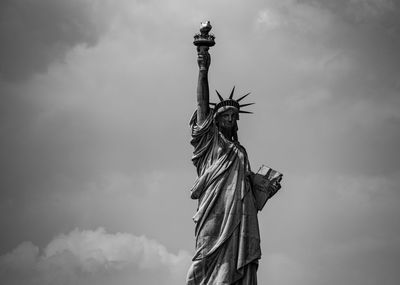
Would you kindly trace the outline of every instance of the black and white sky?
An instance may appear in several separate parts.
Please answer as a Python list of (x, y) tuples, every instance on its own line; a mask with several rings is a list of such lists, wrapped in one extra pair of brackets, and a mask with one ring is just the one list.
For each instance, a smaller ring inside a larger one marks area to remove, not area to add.
[(284, 173), (283, 189), (270, 201), (259, 215), (263, 255), (259, 269), (259, 283), (274, 285), (397, 284), (400, 259), (400, 46), (400, 4), (394, 0), (256, 0), (252, 1), (170, 0), (1, 0), (0, 5), (0, 230), (0, 284), (183, 284), (194, 248), (194, 225), (191, 218), (196, 210), (196, 201), (190, 200), (189, 191), (195, 178), (195, 170), (191, 163), (190, 133), (187, 122), (194, 110), (198, 68), (193, 38), (203, 20), (211, 20), (217, 44), (210, 51), (212, 60), (209, 77), (212, 98), (216, 99), (214, 88), (226, 96), (235, 84), (237, 96), (250, 92), (253, 115), (242, 115), (239, 122), (239, 139), (247, 149), (254, 170), (264, 163)]

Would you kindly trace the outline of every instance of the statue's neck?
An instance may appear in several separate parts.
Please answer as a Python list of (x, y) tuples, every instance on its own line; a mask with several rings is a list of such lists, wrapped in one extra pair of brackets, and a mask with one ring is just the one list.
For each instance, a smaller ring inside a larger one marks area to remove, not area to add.
[(233, 141), (234, 140), (233, 136), (233, 132), (232, 128), (220, 128), (220, 132), (224, 135), (224, 137), (230, 141)]

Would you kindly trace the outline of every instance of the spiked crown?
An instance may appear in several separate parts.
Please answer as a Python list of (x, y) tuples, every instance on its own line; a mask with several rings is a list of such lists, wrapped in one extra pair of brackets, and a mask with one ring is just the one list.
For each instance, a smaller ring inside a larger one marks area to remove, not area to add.
[(252, 112), (239, 110), (243, 107), (244, 107), (255, 104), (255, 103), (240, 104), (239, 102), (249, 95), (251, 93), (248, 93), (244, 95), (238, 99), (237, 100), (233, 99), (233, 96), (235, 88), (234, 86), (233, 88), (230, 95), (228, 99), (224, 99), (216, 89), (217, 94), (220, 101), (221, 102), (215, 103), (210, 103), (210, 105), (214, 106), (214, 114), (216, 115), (224, 111), (230, 107), (237, 109), (238, 113), (247, 113), (252, 114)]

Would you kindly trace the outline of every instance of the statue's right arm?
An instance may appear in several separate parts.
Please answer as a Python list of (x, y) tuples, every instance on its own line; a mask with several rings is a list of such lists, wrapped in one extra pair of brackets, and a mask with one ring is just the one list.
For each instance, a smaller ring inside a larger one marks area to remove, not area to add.
[(204, 122), (208, 115), (210, 111), (209, 104), (209, 95), (208, 74), (208, 70), (210, 65), (211, 59), (210, 55), (207, 47), (199, 47), (198, 50), (198, 60), (197, 58), (199, 69), (199, 73), (197, 89), (197, 122), (200, 126)]

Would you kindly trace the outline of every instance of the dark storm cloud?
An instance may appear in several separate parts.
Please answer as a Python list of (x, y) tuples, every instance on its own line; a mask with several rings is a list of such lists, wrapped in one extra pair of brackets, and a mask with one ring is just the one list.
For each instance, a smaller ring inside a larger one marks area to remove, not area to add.
[[(400, 134), (394, 130), (400, 129), (400, 119), (398, 115), (400, 87), (399, 83), (400, 73), (400, 56), (398, 52), (400, 48), (400, 5), (394, 1), (388, 0), (357, 0), (355, 1), (319, 1), (320, 5), (334, 14), (337, 18), (337, 29), (326, 42), (332, 48), (353, 61), (353, 67), (346, 75), (336, 82), (324, 82), (328, 86), (333, 83), (335, 87), (330, 86), (335, 101), (336, 108), (331, 108), (333, 120), (341, 121), (343, 125), (347, 125), (347, 131), (341, 135), (343, 139), (338, 141), (338, 147), (343, 151), (344, 157), (348, 157), (346, 163), (350, 168), (362, 170), (369, 174), (397, 172), (400, 168), (399, 157), (396, 147), (400, 142)], [(342, 118), (335, 118), (337, 114), (347, 109), (349, 113)], [(333, 163), (341, 164), (334, 158)]]
[[(157, 112), (169, 97), (157, 98), (167, 82), (164, 71), (157, 75), (151, 67), (164, 65), (169, 56), (157, 49), (163, 44), (144, 42), (142, 50), (135, 33), (136, 21), (143, 18), (144, 34), (154, 40), (161, 38), (157, 36), (163, 23), (160, 16), (164, 10), (151, 8), (140, 10), (129, 7), (123, 25), (113, 31), (111, 40), (106, 34), (96, 46), (90, 49), (80, 46), (71, 51), (63, 64), (55, 65), (46, 73), (26, 81), (13, 82), (7, 81), (0, 82), (2, 101), (0, 105), (0, 165), (3, 170), (0, 185), (0, 220), (5, 234), (0, 237), (0, 251), (22, 241), (13, 237), (17, 233), (28, 232), (22, 236), (39, 244), (55, 231), (59, 232), (75, 221), (70, 206), (64, 207), (65, 203), (58, 195), (66, 193), (74, 194), (84, 191), (88, 183), (95, 183), (108, 173), (142, 173), (148, 171), (153, 165), (174, 167), (169, 162), (174, 153), (164, 151), (159, 145), (163, 135), (161, 128), (166, 132), (176, 127), (159, 117), (171, 115)], [(87, 37), (80, 30), (76, 39), (83, 39), (90, 43), (95, 43), (97, 38)], [(182, 144), (186, 145), (186, 121), (181, 122)], [(130, 191), (143, 192), (145, 188), (135, 185)], [(177, 113), (185, 117), (191, 113), (181, 109)], [(106, 13), (114, 14), (119, 12), (120, 6)], [(154, 114), (149, 116), (148, 105), (155, 109)], [(84, 11), (76, 11), (80, 18), (85, 18)], [(121, 35), (130, 36), (121, 43)], [(92, 8), (88, 3), (87, 13)], [(29, 226), (40, 224), (45, 227)], [(82, 19), (83, 24), (90, 20)], [(170, 148), (177, 148), (174, 143)], [(57, 214), (48, 215), (49, 211)]]
[(75, 0), (68, 1), (58, 0), (39, 0), (35, 1), (15, 0), (5, 0), (0, 2), (0, 37), (1, 41), (0, 52), (0, 78), (16, 81), (24, 79), (37, 72), (44, 72), (52, 61), (62, 59), (68, 50), (79, 44), (90, 46), (95, 45), (105, 28), (105, 24), (109, 15), (102, 13), (105, 1)]
[[(400, 48), (400, 19), (398, 16), (400, 12), (400, 5), (396, 1), (388, 0), (355, 0), (351, 1), (347, 0), (336, 1), (318, 0), (307, 0), (299, 2), (305, 3), (322, 11), (326, 11), (332, 15), (336, 21), (334, 30), (321, 36), (321, 43), (337, 50), (352, 57), (358, 65), (357, 73), (362, 75), (357, 77), (352, 77), (352, 80), (357, 80), (353, 84), (359, 83), (371, 89), (370, 93), (376, 92), (377, 89), (384, 87), (389, 88), (400, 87), (398, 81), (400, 73), (400, 57), (398, 51)], [(385, 95), (380, 93), (378, 96)]]
[[(280, 128), (295, 130), (290, 133), (283, 133), (276, 147), (284, 145), (283, 149), (291, 150), (303, 168), (310, 161), (309, 167), (314, 171), (326, 170), (338, 173), (373, 174), (396, 173), (400, 168), (400, 157), (396, 149), (400, 142), (400, 133), (394, 130), (400, 129), (399, 107), (400, 79), (400, 32), (399, 5), (392, 1), (354, 0), (347, 1), (276, 1), (272, 7), (267, 7), (258, 19), (265, 29), (266, 38), (279, 34), (284, 36), (281, 45), (285, 52), (276, 57), (279, 61), (277, 72), (284, 66), (281, 77), (287, 80), (285, 84), (278, 80), (277, 93), (287, 101), (285, 106), (281, 106)], [(273, 50), (265, 54), (273, 54)], [(279, 98), (278, 105), (283, 101)], [(295, 140), (292, 138), (298, 132)], [(300, 145), (303, 151), (298, 151)], [(308, 157), (315, 157), (312, 161)], [(265, 65), (271, 62), (270, 58)]]

